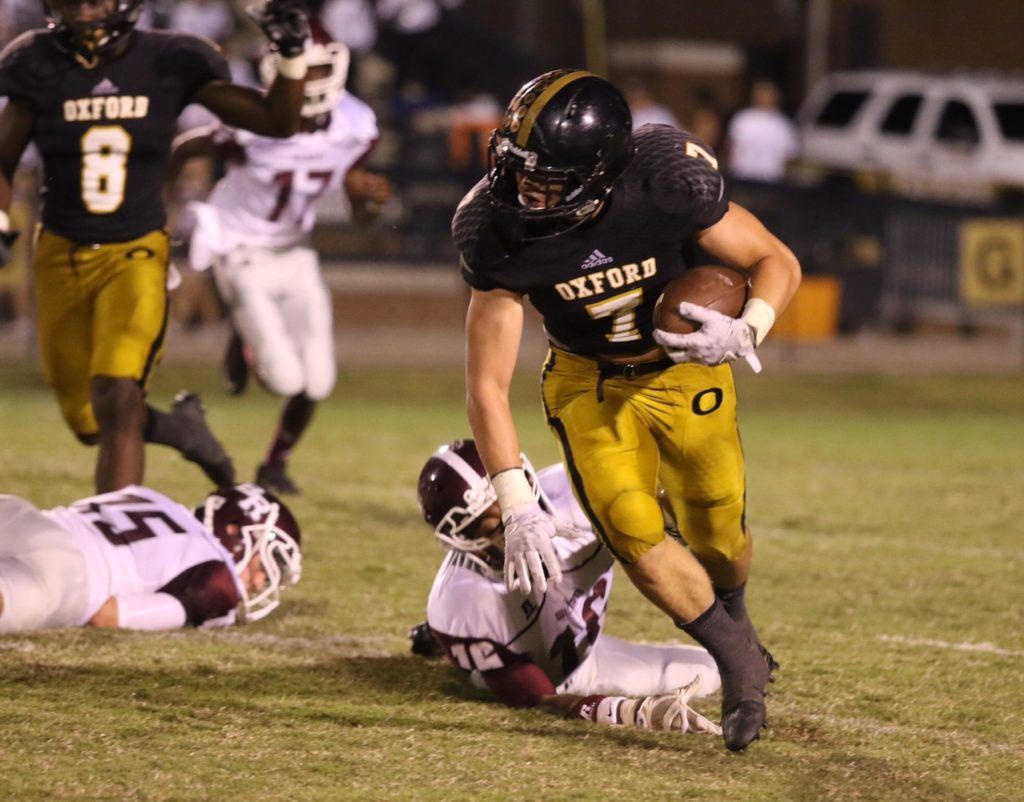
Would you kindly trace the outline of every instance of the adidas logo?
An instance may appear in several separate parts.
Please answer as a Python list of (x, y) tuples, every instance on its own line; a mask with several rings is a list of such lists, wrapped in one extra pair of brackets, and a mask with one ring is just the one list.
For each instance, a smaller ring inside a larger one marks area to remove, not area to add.
[(96, 96), (101, 95), (118, 94), (120, 90), (118, 88), (109, 78), (104, 78), (91, 90), (91, 95)]
[(597, 249), (595, 249), (581, 265), (581, 269), (588, 269), (612, 262), (615, 260), (611, 257), (607, 256)]

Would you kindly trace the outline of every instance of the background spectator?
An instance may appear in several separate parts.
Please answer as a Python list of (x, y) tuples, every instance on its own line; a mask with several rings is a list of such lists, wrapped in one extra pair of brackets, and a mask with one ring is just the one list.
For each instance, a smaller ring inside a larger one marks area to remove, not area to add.
[(796, 155), (798, 148), (796, 128), (792, 122), (780, 109), (780, 94), (775, 84), (766, 80), (759, 80), (754, 83), (751, 94), (751, 106), (740, 111), (733, 117), (728, 130), (729, 169), (735, 178), (769, 182), (774, 182), (783, 179), (786, 162)]

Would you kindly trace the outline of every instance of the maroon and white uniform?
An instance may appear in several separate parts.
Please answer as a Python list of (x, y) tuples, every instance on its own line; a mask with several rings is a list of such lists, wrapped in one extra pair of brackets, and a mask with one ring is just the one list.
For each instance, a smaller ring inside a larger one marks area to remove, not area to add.
[(486, 684), (503, 702), (516, 706), (535, 704), (538, 696), (554, 693), (636, 695), (664, 694), (701, 676), (701, 696), (713, 693), (721, 685), (714, 661), (702, 648), (681, 645), (653, 646), (633, 643), (608, 636), (601, 631), (612, 583), (613, 557), (600, 544), (573, 495), (562, 464), (538, 471), (541, 487), (559, 519), (591, 534), (579, 539), (554, 538), (554, 543), (564, 574), (559, 583), (548, 582), (548, 590), (538, 599), (508, 591), (499, 572), (490, 572), (460, 551), (449, 551), (436, 575), (428, 602), (427, 623), (452, 662)]
[(193, 269), (202, 270), (212, 265), (220, 292), (231, 309), (235, 326), (253, 353), (257, 375), (272, 391), (287, 397), (303, 392), (316, 401), (329, 395), (336, 378), (330, 296), (320, 274), (318, 256), (307, 240), (316, 220), (316, 200), (326, 193), (340, 192), (346, 173), (369, 152), (379, 135), (374, 114), (364, 102), (346, 92), (336, 102), (326, 128), (280, 140), (225, 128), (216, 131), (213, 138), (240, 156), (216, 186), (206, 204), (193, 204), (197, 225), (192, 237), (190, 259)]
[(87, 624), (109, 597), (117, 598), (120, 626), (136, 629), (165, 629), (189, 625), (222, 626), (233, 624), (241, 592), (230, 555), (213, 534), (196, 519), (190, 510), (152, 489), (132, 485), (121, 490), (83, 499), (65, 507), (39, 511), (29, 501), (13, 496), (0, 496), (0, 595), (3, 599), (0, 633), (82, 625)]

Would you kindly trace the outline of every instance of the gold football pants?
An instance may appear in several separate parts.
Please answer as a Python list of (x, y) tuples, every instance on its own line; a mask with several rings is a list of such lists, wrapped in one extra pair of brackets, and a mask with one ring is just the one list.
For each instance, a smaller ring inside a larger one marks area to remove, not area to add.
[(736, 399), (731, 367), (681, 364), (645, 376), (600, 378), (596, 361), (553, 348), (544, 367), (542, 389), (547, 420), (558, 440), (576, 497), (604, 543), (619, 560), (631, 564), (665, 537), (664, 520), (658, 500), (658, 483), (664, 488), (674, 516), (691, 550), (705, 562), (734, 562), (743, 554), (746, 543), (744, 512), (744, 465), (736, 418)]
[(168, 236), (162, 231), (153, 231), (131, 242), (95, 244), (78, 243), (43, 229), (38, 239), (34, 262), (39, 342), (44, 374), (55, 391), (65, 421), (77, 435), (95, 435), (99, 430), (90, 401), (91, 379), (98, 376), (135, 379), (145, 388), (155, 363), (160, 359), (167, 321), (167, 275), (169, 256)]

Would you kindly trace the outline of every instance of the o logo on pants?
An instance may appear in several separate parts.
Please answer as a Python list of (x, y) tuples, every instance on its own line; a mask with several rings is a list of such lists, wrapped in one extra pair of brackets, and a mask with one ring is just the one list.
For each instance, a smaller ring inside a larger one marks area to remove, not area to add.
[(693, 397), (691, 406), (694, 414), (703, 416), (710, 414), (718, 409), (723, 404), (723, 391), (719, 388), (715, 387), (702, 391)]

